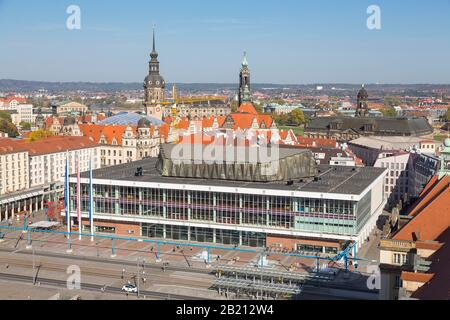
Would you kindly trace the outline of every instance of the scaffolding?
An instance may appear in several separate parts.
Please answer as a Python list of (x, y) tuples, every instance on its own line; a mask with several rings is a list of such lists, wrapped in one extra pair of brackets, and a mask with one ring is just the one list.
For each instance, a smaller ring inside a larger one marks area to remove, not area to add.
[(261, 298), (271, 298), (278, 299), (283, 298), (288, 299), (299, 295), (302, 291), (303, 286), (307, 283), (318, 285), (334, 280), (336, 274), (330, 273), (319, 273), (313, 274), (309, 273), (285, 272), (268, 268), (238, 267), (228, 266), (224, 265), (217, 268), (216, 274), (217, 278), (210, 289), (217, 290), (219, 294), (225, 294), (228, 299), (231, 293), (238, 298), (242, 295), (246, 295), (252, 298), (260, 299)]
[(282, 283), (274, 283), (262, 282), (255, 280), (235, 279), (228, 278), (224, 279), (217, 279), (210, 288), (218, 290), (219, 294), (225, 294), (228, 299), (230, 296), (230, 292), (234, 294), (238, 298), (242, 295), (246, 295), (253, 298), (260, 299), (270, 299), (289, 298), (300, 294), (302, 290), (301, 286), (294, 284), (290, 285)]

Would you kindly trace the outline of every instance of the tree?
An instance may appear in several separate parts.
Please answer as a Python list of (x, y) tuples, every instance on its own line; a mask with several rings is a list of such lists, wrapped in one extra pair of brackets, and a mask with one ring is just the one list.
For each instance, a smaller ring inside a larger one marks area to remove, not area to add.
[(12, 118), (11, 118), (10, 114), (5, 111), (0, 111), (0, 119), (6, 120), (8, 122), (12, 122)]
[(291, 124), (296, 125), (294, 126), (299, 126), (303, 124), (305, 124), (306, 121), (305, 116), (302, 110), (298, 108), (298, 109), (293, 110), (290, 114), (290, 120)]
[(450, 106), (444, 116), (445, 121), (450, 122)]
[(391, 96), (387, 96), (384, 101), (385, 106), (390, 107), (398, 106), (402, 103), (401, 102), (398, 98)]
[(381, 110), (381, 111), (385, 117), (396, 117), (397, 115), (397, 111), (393, 108), (389, 108), (385, 109)]
[(31, 130), (31, 124), (27, 122), (21, 121), (23, 122), (19, 122), (21, 123), (19, 124), (22, 129), (22, 130), (26, 130), (27, 131)]
[(262, 114), (264, 113), (263, 106), (262, 104), (254, 103), (252, 104), (254, 105), (256, 112), (257, 110), (258, 114)]
[(38, 130), (33, 132), (29, 135), (28, 140), (31, 142), (38, 141), (45, 138), (50, 137), (54, 135), (51, 131), (45, 130)]
[(289, 115), (287, 114), (274, 114), (272, 117), (276, 124), (280, 126), (284, 126), (288, 125), (289, 119)]
[(19, 133), (16, 127), (12, 122), (8, 121), (3, 118), (0, 117), (0, 132), (3, 132), (8, 134), (8, 136), (14, 138), (18, 136), (19, 134)]
[(238, 101), (234, 100), (231, 103), (231, 110), (233, 113), (237, 112), (238, 108), (239, 108), (238, 103)]

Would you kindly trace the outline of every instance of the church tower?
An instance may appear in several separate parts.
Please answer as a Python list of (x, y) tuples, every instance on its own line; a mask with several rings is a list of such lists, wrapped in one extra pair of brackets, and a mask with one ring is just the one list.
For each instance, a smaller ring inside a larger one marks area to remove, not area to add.
[(368, 94), (363, 84), (357, 96), (357, 102), (356, 117), (364, 117), (368, 116), (369, 112), (368, 99)]
[(249, 99), (251, 87), (250, 86), (250, 71), (248, 67), (248, 64), (247, 55), (245, 51), (240, 72), (240, 76), (239, 97), (239, 103), (238, 108), (244, 101)]
[(153, 28), (153, 49), (150, 55), (151, 58), (149, 64), (149, 73), (144, 82), (145, 99), (144, 103), (146, 114), (153, 117), (161, 120), (163, 115), (163, 108), (162, 103), (164, 100), (165, 84), (165, 80), (160, 74), (158, 55), (155, 44), (155, 31)]

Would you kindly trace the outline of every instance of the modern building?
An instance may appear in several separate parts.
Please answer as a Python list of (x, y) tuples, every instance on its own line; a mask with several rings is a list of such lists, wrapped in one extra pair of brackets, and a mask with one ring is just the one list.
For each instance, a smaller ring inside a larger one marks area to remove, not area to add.
[(416, 159), (420, 154), (433, 156), (438, 150), (436, 142), (427, 140), (417, 137), (361, 137), (355, 140), (349, 141), (349, 147), (358, 158), (362, 159), (365, 165), (384, 168), (388, 169), (385, 186), (385, 195), (388, 200), (388, 209), (395, 205), (401, 201), (404, 203), (416, 198), (423, 188), (428, 182), (431, 177), (431, 174), (425, 182), (426, 177), (420, 176), (421, 168), (416, 168), (416, 164), (420, 166)]
[[(317, 166), (310, 151), (299, 149), (279, 149), (279, 160), (270, 162), (260, 158), (254, 163), (237, 156), (229, 160), (210, 161), (198, 156), (175, 152), (179, 146), (164, 145), (159, 157), (93, 171), (94, 225), (97, 231), (107, 231), (115, 234), (196, 242), (202, 242), (259, 247), (279, 247), (294, 250), (335, 254), (350, 241), (356, 241), (360, 247), (375, 226), (386, 202), (383, 196), (385, 169)], [(83, 223), (88, 231), (88, 175), (84, 174), (81, 180), (81, 210), (83, 214)], [(70, 177), (71, 202), (70, 211), (72, 216), (76, 217), (76, 177)], [(246, 155), (259, 148), (242, 148)], [(224, 150), (228, 156), (238, 154), (233, 151)], [(200, 146), (200, 154), (204, 154), (206, 147)]]

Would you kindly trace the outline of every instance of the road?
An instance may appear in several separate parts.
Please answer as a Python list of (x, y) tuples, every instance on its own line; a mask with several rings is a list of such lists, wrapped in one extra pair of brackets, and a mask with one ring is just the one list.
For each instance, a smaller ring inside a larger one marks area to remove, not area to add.
[[(79, 266), (82, 275), (81, 290), (111, 293), (121, 293), (122, 284), (129, 282), (137, 284), (137, 264), (129, 262), (125, 265), (117, 261), (89, 261), (75, 257), (56, 257), (52, 254), (34, 254), (28, 251), (11, 253), (0, 249), (0, 279), (12, 281), (31, 283), (35, 282), (44, 285), (62, 288), (67, 288), (68, 266), (74, 265)], [(214, 291), (207, 290), (215, 277), (204, 272), (191, 272), (185, 269), (177, 268), (168, 269), (164, 272), (161, 267), (146, 265), (144, 269), (141, 264), (140, 269), (140, 296), (154, 299), (187, 300), (203, 300), (216, 297)], [(145, 277), (145, 284), (141, 281)]]

